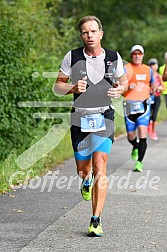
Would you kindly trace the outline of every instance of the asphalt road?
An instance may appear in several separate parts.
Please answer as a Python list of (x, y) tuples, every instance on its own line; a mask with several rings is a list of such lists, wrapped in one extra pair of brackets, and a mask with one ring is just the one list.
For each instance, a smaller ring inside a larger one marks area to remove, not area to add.
[(157, 130), (159, 138), (156, 142), (148, 138), (148, 147), (146, 155), (144, 159), (144, 169), (143, 173), (137, 173), (133, 172), (135, 162), (130, 159), (131, 147), (125, 137), (118, 138), (113, 145), (107, 168), (107, 174), (109, 181), (109, 188), (105, 205), (102, 217), (103, 229), (105, 233), (104, 237), (100, 238), (88, 238), (86, 235), (91, 215), (91, 203), (83, 201), (79, 191), (80, 181), (76, 174), (74, 158), (69, 160), (46, 175), (31, 182), (29, 186), (18, 189), (8, 194), (4, 194), (0, 196), (0, 251), (7, 252), (21, 251), (21, 252), (52, 251), (97, 251), (128, 252), (146, 252), (150, 251), (163, 252), (167, 252), (167, 218), (166, 214), (167, 204), (167, 167), (166, 163), (167, 151), (167, 121), (159, 124)]

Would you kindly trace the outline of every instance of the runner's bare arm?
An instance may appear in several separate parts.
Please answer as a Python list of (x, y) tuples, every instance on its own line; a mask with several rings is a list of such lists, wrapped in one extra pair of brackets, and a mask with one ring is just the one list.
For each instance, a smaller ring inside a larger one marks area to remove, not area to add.
[(162, 77), (162, 79), (163, 81), (167, 81), (167, 64), (166, 64)]
[(156, 83), (154, 82), (153, 81), (150, 85), (150, 94), (155, 95), (156, 93)]
[(75, 84), (72, 84), (68, 83), (69, 78), (70, 77), (66, 75), (61, 71), (60, 71), (56, 80), (55, 85), (55, 89), (54, 87), (55, 92), (59, 94), (64, 95), (75, 93), (81, 93), (86, 91), (86, 90), (87, 80), (86, 82), (87, 77), (86, 76), (81, 80), (77, 80), (79, 81)]
[(123, 86), (123, 93), (127, 91), (128, 89), (128, 81), (126, 75), (127, 74), (123, 74), (119, 79), (118, 77), (118, 80), (121, 86)]
[(72, 90), (72, 89), (74, 86), (75, 85), (71, 85), (69, 82), (68, 84), (69, 76), (65, 75), (62, 71), (59, 71), (57, 78), (55, 82), (54, 91), (59, 94), (64, 95), (68, 94), (73, 93)]
[(112, 87), (108, 90), (107, 95), (112, 98), (118, 98), (126, 92), (128, 88), (128, 82), (125, 74), (124, 73), (121, 77), (117, 78), (117, 79), (116, 83), (113, 84), (113, 87)]

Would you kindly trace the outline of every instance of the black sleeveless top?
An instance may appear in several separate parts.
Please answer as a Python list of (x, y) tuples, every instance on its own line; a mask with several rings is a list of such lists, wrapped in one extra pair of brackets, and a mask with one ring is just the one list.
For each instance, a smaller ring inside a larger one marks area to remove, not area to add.
[(114, 74), (116, 70), (117, 66), (117, 54), (115, 51), (107, 50), (109, 49), (104, 49), (106, 54), (104, 61), (105, 65), (105, 72), (102, 80), (95, 84), (92, 83), (88, 77), (86, 70), (86, 59), (83, 53), (83, 47), (79, 48), (71, 51), (71, 56), (72, 78), (72, 82), (73, 84), (87, 75), (87, 88), (86, 92), (78, 94), (74, 93), (74, 107), (90, 108), (107, 106), (111, 104), (111, 98), (107, 96), (107, 92), (112, 85), (113, 83)]

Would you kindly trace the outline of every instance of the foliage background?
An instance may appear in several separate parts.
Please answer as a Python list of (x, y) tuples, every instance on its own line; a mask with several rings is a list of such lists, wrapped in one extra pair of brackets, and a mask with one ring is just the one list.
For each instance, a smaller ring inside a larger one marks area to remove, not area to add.
[[(50, 101), (71, 100), (71, 96), (61, 97), (55, 96), (52, 91), (55, 78), (60, 66), (64, 54), (69, 50), (81, 45), (81, 42), (77, 27), (79, 19), (85, 15), (96, 15), (101, 19), (104, 29), (104, 37), (102, 44), (104, 47), (119, 51), (124, 60), (129, 61), (129, 52), (132, 45), (137, 44), (143, 45), (145, 52), (144, 62), (146, 63), (150, 57), (156, 57), (159, 61), (160, 65), (164, 63), (163, 55), (167, 48), (166, 44), (167, 32), (167, 1), (145, 0), (134, 1), (130, 0), (102, 0), (93, 1), (87, 0), (16, 0), (0, 0), (1, 9), (0, 12), (0, 88), (1, 92), (0, 99), (0, 116), (1, 120), (0, 125), (0, 156), (2, 165), (0, 167), (4, 167), (4, 161), (6, 169), (10, 169), (6, 164), (6, 160), (13, 160), (21, 153), (46, 134), (48, 130), (53, 124), (57, 123), (56, 119), (38, 119), (33, 118), (33, 113), (38, 112), (66, 112), (65, 108), (51, 108), (47, 107), (43, 108), (19, 107), (17, 103), (25, 101)], [(43, 72), (50, 72), (54, 73), (54, 78), (47, 78), (43, 77)], [(70, 151), (68, 143), (63, 152)]]

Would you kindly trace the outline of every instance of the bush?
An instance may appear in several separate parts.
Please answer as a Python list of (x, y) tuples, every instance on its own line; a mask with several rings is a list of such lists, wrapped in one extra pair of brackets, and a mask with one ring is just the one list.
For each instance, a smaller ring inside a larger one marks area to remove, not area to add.
[[(39, 125), (38, 121), (32, 117), (33, 113), (38, 111), (34, 108), (24, 108), (18, 107), (18, 102), (25, 101), (34, 101), (47, 100), (52, 101), (55, 97), (52, 92), (53, 79), (49, 81), (46, 79), (40, 77), (36, 79), (32, 77), (32, 73), (36, 70), (41, 73), (44, 71), (51, 70), (51, 64), (55, 61), (54, 69), (56, 69), (58, 65), (56, 56), (52, 53), (55, 47), (53, 42), (55, 38), (55, 34), (53, 25), (48, 25), (47, 21), (49, 17), (46, 10), (42, 5), (36, 4), (37, 10), (43, 9), (43, 14), (39, 11), (40, 15), (33, 15), (28, 8), (30, 6), (25, 6), (20, 4), (16, 4), (11, 5), (5, 1), (2, 1), (0, 27), (1, 31), (0, 36), (0, 81), (1, 85), (0, 110), (1, 121), (0, 128), (0, 146), (1, 144), (0, 153), (1, 160), (6, 158), (11, 151), (15, 149), (19, 152), (27, 148), (32, 140), (34, 129), (38, 130)], [(45, 121), (42, 127), (46, 128), (48, 124), (53, 124)], [(46, 33), (48, 38), (48, 42), (46, 39)], [(32, 3), (28, 3), (31, 7)], [(49, 51), (52, 56), (50, 58)], [(44, 111), (48, 111), (47, 107)], [(19, 6), (22, 10), (22, 13), (19, 8)]]

